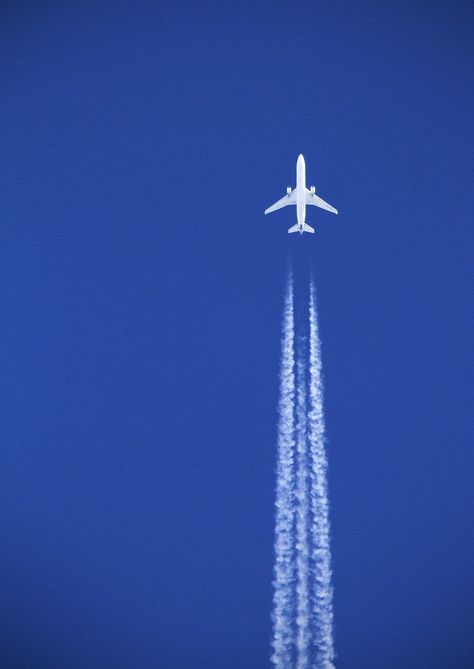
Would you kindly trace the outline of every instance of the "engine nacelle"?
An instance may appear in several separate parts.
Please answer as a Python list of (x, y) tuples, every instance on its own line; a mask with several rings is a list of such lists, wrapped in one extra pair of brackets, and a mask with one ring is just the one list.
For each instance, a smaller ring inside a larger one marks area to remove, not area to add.
[(287, 190), (287, 195), (290, 195), (292, 191), (292, 188), (291, 187), (287, 187), (286, 192)]
[(315, 186), (311, 186), (310, 189), (311, 194), (313, 194), (314, 196), (315, 192)]

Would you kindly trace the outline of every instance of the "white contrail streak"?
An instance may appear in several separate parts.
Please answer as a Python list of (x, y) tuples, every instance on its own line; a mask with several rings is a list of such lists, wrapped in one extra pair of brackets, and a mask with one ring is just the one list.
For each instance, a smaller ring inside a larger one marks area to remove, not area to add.
[(295, 327), (293, 279), (291, 272), (288, 277), (283, 318), (279, 410), (275, 526), (275, 551), (273, 613), (272, 663), (276, 669), (334, 669), (334, 661), (332, 585), (327, 468), (324, 437), (323, 391), (321, 373), (321, 357), (316, 305), (316, 293), (314, 283), (310, 280), (309, 313), (309, 345), (306, 327), (299, 333), (296, 360), (295, 355)]
[(275, 557), (274, 576), (272, 661), (276, 669), (288, 669), (292, 666), (295, 638), (294, 613), (294, 459), (295, 441), (294, 408), (295, 393), (293, 282), (291, 272), (288, 277), (284, 311), (282, 341), (282, 352), (280, 374), (279, 422), (278, 427), (278, 447), (275, 523)]
[(323, 410), (323, 393), (321, 373), (321, 356), (316, 304), (316, 293), (313, 280), (310, 281), (310, 303), (309, 307), (310, 341), (309, 359), (310, 365), (309, 394), (309, 426), (308, 433), (311, 467), (311, 510), (313, 518), (312, 531), (312, 594), (311, 609), (314, 626), (314, 638), (315, 666), (319, 669), (333, 669), (334, 653), (333, 630), (333, 595), (331, 565), (329, 508), (327, 482), (327, 462), (324, 443), (325, 426)]
[(309, 516), (308, 481), (307, 434), (306, 377), (305, 370), (304, 345), (302, 340), (298, 347), (297, 374), (296, 407), (296, 565), (297, 578), (296, 585), (296, 646), (297, 650), (296, 669), (309, 669), (309, 655), (311, 646), (310, 623), (309, 561), (310, 557), (309, 546)]

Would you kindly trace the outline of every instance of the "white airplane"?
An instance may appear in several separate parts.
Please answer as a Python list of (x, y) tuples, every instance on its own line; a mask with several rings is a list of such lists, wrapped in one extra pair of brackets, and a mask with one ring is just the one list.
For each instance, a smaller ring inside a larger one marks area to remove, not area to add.
[(296, 173), (296, 187), (293, 191), (291, 187), (287, 187), (287, 195), (282, 198), (265, 210), (265, 215), (288, 205), (296, 205), (297, 209), (297, 219), (298, 223), (289, 229), (288, 233), (300, 232), (301, 235), (304, 232), (313, 233), (315, 232), (313, 228), (305, 223), (306, 209), (307, 205), (313, 205), (324, 209), (332, 213), (339, 214), (336, 209), (316, 195), (314, 185), (309, 189), (306, 188), (306, 178), (304, 157), (300, 154), (297, 160)]

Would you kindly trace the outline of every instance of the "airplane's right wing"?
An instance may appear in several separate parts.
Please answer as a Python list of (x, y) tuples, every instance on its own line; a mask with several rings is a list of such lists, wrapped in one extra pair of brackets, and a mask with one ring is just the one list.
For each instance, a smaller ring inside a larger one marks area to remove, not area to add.
[(306, 205), (313, 205), (324, 209), (332, 213), (338, 214), (338, 210), (320, 198), (312, 192), (306, 188)]
[(296, 205), (296, 195), (295, 191), (290, 192), (292, 193), (286, 195), (282, 198), (266, 209), (264, 213), (267, 214), (289, 205)]

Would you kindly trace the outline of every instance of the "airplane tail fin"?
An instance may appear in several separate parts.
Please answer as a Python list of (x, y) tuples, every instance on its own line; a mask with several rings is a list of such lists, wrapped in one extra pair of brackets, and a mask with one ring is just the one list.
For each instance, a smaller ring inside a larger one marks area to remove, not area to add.
[[(302, 228), (302, 232), (314, 233), (315, 231), (312, 227), (304, 223)], [(300, 232), (300, 228), (298, 224), (292, 226), (288, 231), (288, 233), (292, 234), (290, 233)]]

